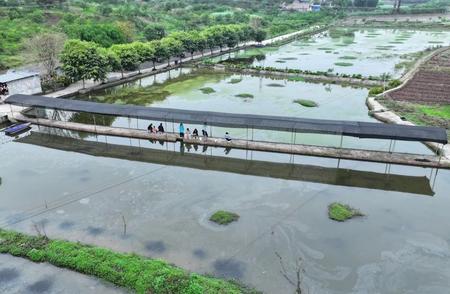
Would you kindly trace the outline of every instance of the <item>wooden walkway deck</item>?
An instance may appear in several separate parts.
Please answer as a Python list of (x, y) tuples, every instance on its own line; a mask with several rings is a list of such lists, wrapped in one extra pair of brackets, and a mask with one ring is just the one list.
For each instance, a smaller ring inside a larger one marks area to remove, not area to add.
[[(435, 168), (443, 168), (450, 169), (450, 160), (431, 155), (420, 155), (404, 153), (393, 153), (378, 151), (329, 147), (309, 145), (253, 141), (234, 139), (230, 141), (220, 138), (211, 137), (206, 139), (202, 138), (184, 140), (185, 143), (227, 148), (232, 148), (248, 150), (271, 152), (299, 155), (313, 156), (373, 162)], [(179, 140), (179, 136), (173, 133), (157, 134), (150, 133), (145, 130), (133, 129), (94, 125), (46, 119), (28, 117), (18, 113), (14, 113), (14, 118), (20, 121), (30, 122), (34, 124), (63, 129), (92, 133), (109, 136), (128, 137), (140, 139), (153, 140), (160, 140), (168, 142), (175, 142)]]

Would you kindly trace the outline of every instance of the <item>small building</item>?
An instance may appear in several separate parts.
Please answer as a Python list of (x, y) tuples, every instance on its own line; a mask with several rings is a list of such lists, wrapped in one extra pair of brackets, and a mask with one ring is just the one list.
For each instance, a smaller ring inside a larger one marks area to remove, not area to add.
[(26, 94), (37, 94), (42, 93), (41, 82), (39, 74), (40, 73), (28, 71), (9, 71), (0, 75), (0, 95)]
[(292, 3), (288, 4), (284, 3), (281, 5), (281, 9), (283, 10), (290, 11), (305, 12), (310, 11), (310, 3), (308, 2), (303, 2), (299, 0), (294, 0)]
[(321, 8), (321, 5), (319, 4), (312, 4), (311, 7), (311, 11), (315, 12), (319, 12)]

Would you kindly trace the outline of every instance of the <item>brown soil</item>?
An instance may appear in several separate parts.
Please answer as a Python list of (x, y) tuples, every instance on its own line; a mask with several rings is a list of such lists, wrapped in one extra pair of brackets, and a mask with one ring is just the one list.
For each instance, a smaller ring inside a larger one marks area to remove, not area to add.
[(428, 104), (446, 104), (450, 103), (450, 48), (437, 54), (424, 63), (415, 74), (403, 87), (388, 94), (391, 99), (398, 101), (404, 101)]

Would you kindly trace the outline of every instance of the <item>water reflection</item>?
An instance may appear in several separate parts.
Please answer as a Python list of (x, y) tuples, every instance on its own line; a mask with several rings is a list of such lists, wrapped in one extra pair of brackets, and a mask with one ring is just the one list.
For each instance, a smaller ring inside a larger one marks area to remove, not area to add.
[[(242, 159), (230, 157), (204, 155), (186, 152), (184, 144), (180, 144), (180, 152), (177, 152), (147, 148), (82, 140), (66, 137), (36, 132), (32, 132), (30, 136), (21, 138), (17, 142), (36, 145), (60, 150), (71, 151), (97, 156), (160, 164), (219, 171), (250, 175), (311, 182), (342, 186), (354, 187), (403, 192), (434, 196), (428, 177), (411, 176), (382, 173), (307, 165)], [(230, 150), (225, 150), (225, 154), (229, 154)]]

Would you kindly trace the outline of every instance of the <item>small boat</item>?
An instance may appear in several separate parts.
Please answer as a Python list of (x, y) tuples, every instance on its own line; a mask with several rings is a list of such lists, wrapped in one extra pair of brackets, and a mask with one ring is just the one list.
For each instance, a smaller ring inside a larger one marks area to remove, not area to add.
[(31, 123), (19, 123), (10, 126), (4, 129), (4, 131), (6, 135), (16, 135), (21, 133), (30, 129), (30, 127)]

